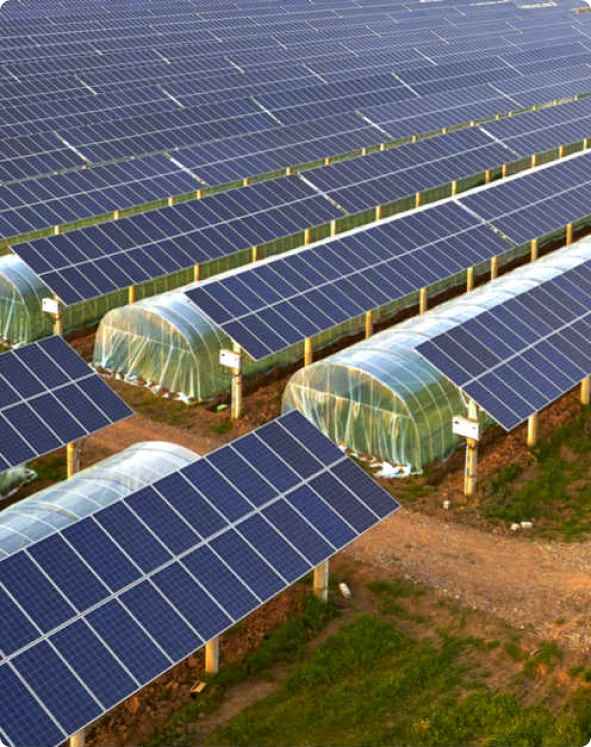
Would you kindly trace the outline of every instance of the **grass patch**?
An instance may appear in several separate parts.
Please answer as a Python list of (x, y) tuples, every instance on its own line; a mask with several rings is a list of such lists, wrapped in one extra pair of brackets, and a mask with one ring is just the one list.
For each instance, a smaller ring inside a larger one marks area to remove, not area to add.
[(586, 698), (572, 698), (558, 715), (543, 705), (521, 706), (515, 694), (496, 690), (474, 681), (461, 657), (469, 641), (446, 636), (439, 647), (430, 641), (415, 641), (403, 634), (390, 623), (372, 615), (364, 615), (342, 629), (317, 649), (311, 659), (296, 666), (275, 693), (249, 707), (228, 724), (215, 731), (207, 742), (211, 745), (339, 745), (355, 747), (386, 745), (489, 745), (585, 745), (591, 735), (591, 706)]
[(513, 522), (533, 519), (540, 521), (543, 533), (549, 536), (561, 535), (564, 540), (578, 539), (591, 531), (591, 484), (587, 478), (591, 467), (591, 407), (582, 407), (579, 416), (559, 428), (532, 450), (532, 455), (535, 461), (531, 479), (523, 482), (523, 471), (519, 465), (513, 463), (502, 469), (495, 479), (483, 486), (481, 504), (486, 518)]
[(233, 423), (231, 419), (227, 419), (215, 424), (210, 426), (210, 429), (214, 432), (220, 434), (225, 434), (231, 431), (233, 427)]
[(55, 452), (34, 461), (30, 462), (28, 466), (37, 473), (39, 481), (56, 483), (65, 480), (67, 476), (67, 458), (65, 453)]

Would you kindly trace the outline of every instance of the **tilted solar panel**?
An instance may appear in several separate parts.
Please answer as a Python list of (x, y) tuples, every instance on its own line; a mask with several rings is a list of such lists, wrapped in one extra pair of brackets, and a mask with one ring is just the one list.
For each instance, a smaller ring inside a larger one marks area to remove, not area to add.
[(56, 745), (169, 669), (327, 559), (399, 508), (399, 504), (301, 415), (293, 411), (151, 485), (0, 561), (0, 590), (4, 624), (0, 631), (0, 701), (0, 730), (9, 746)]
[(452, 202), (447, 202), (326, 242), (202, 284), (187, 291), (187, 296), (231, 338), (235, 341), (254, 359), (260, 359), (279, 351), (438, 281), (452, 276), (509, 249), (509, 244), (471, 214)]
[(0, 355), (0, 471), (38, 457), (132, 415), (132, 411), (120, 398), (61, 337), (53, 336)]
[(493, 307), (470, 320), (418, 346), (417, 351), (506, 429), (510, 430), (560, 397), (591, 374), (591, 260), (587, 260), (560, 275)]

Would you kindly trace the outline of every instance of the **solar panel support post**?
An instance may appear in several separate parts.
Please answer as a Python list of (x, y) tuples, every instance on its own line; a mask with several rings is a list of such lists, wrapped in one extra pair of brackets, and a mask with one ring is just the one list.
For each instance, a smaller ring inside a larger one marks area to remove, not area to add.
[(231, 369), (232, 378), (231, 385), (231, 419), (236, 420), (240, 418), (242, 413), (242, 397), (243, 393), (242, 374), (242, 351), (239, 345), (234, 343), (232, 351), (240, 356), (240, 366), (236, 368)]
[(425, 287), (419, 290), (419, 310), (420, 314), (424, 314), (428, 309), (428, 289), (429, 288)]
[(136, 299), (136, 286), (129, 286), (128, 291), (128, 304), (132, 304), (135, 303)]
[(175, 202), (175, 197), (173, 196), (169, 196), (167, 204), (169, 207), (174, 206)]
[[(466, 438), (466, 445), (465, 475), (464, 486), (464, 493), (466, 497), (471, 497), (475, 495), (477, 480), (478, 448), (478, 441), (471, 438)], [(474, 400), (469, 400), (468, 405), (468, 419), (478, 421), (478, 406)]]
[(375, 220), (377, 221), (381, 220), (383, 212), (383, 208), (381, 204), (376, 207), (375, 214)]
[(490, 183), (491, 179), (491, 170), (486, 170), (485, 173), (485, 182), (486, 184)]
[(508, 176), (508, 164), (504, 164), (502, 165), (501, 174), (504, 179), (505, 178)]
[(195, 195), (197, 199), (202, 199), (204, 195), (204, 191), (203, 189), (199, 189), (196, 191), (196, 195)]
[(536, 445), (538, 440), (538, 413), (534, 413), (528, 418), (527, 425), (527, 446), (532, 447)]
[(442, 135), (443, 134), (447, 134), (448, 133), (448, 129), (447, 127), (443, 127), (441, 130)]
[(245, 177), (242, 181), (242, 186), (249, 186), (250, 182), (250, 179), (247, 177)]
[(60, 235), (62, 232), (62, 227), (61, 225), (58, 225), (54, 226), (53, 234), (56, 235)]
[(313, 360), (313, 343), (312, 338), (309, 337), (304, 339), (304, 366), (308, 366), (312, 364)]
[(580, 397), (580, 401), (582, 405), (587, 405), (591, 404), (591, 377), (586, 377), (581, 383)]
[(583, 149), (585, 150), (589, 148), (589, 138), (584, 138), (583, 143)]
[(324, 165), (327, 166), (331, 164), (332, 162), (331, 156), (330, 158), (329, 156), (324, 159)]
[(565, 155), (565, 147), (564, 145), (560, 145), (559, 148), (558, 154), (559, 158), (563, 158)]
[(490, 273), (490, 279), (493, 280), (497, 278), (498, 276), (499, 259), (497, 255), (491, 258)]
[(285, 175), (288, 176), (293, 174), (293, 167), (289, 166), (285, 168)]
[(366, 156), (368, 152), (367, 147), (362, 147), (361, 150), (360, 155), (362, 156)]
[(456, 180), (453, 180), (451, 186), (451, 196), (453, 197), (457, 195), (458, 188), (458, 184)]
[(113, 212), (113, 219), (115, 220), (119, 220), (121, 217), (121, 211), (119, 210), (117, 210)]
[(197, 264), (194, 267), (193, 278), (194, 282), (198, 282), (200, 279), (200, 266), (201, 265)]
[(219, 637), (216, 637), (205, 644), (205, 669), (206, 673), (213, 674), (217, 673), (219, 670)]
[(422, 206), (423, 202), (423, 196), (421, 192), (417, 192), (415, 198), (415, 207), (418, 208)]
[(365, 317), (365, 337), (366, 339), (370, 338), (373, 334), (373, 311), (369, 310), (371, 311), (366, 312)]
[(537, 165), (538, 158), (537, 154), (535, 154), (531, 156), (530, 165), (531, 168), (535, 168)]
[(411, 143), (416, 143), (418, 140), (418, 135), (413, 135), (411, 138)]
[(259, 258), (259, 250), (258, 246), (253, 246), (252, 249), (252, 254), (251, 256), (252, 262), (257, 262)]
[(472, 291), (474, 287), (474, 267), (467, 268), (466, 277), (466, 292)]
[(313, 591), (317, 598), (324, 602), (328, 602), (329, 572), (329, 561), (326, 560), (314, 569), (313, 576)]
[(68, 479), (80, 471), (80, 466), (81, 442), (69, 442), (66, 447), (67, 459), (67, 475)]
[(71, 736), (68, 743), (70, 747), (85, 747), (86, 743), (85, 736), (85, 730), (81, 730)]
[(304, 245), (309, 245), (311, 242), (311, 230), (310, 228), (306, 228), (304, 232)]
[(533, 262), (537, 260), (538, 258), (538, 241), (537, 239), (533, 239), (530, 243), (530, 261)]
[(379, 148), (380, 151), (385, 151), (386, 149), (386, 143), (380, 143)]
[(565, 243), (566, 245), (570, 245), (572, 243), (573, 239), (573, 225), (569, 223), (566, 227), (565, 236)]
[(337, 235), (338, 231), (337, 223), (336, 219), (333, 219), (330, 224), (330, 236), (333, 237)]

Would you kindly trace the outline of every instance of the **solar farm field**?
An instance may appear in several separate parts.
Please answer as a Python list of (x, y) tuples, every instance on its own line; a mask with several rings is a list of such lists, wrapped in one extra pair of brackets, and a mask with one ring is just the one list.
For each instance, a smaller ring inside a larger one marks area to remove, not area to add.
[(590, 742), (591, 438), (591, 12), (575, 0), (126, 0), (3, 0), (0, 12), (0, 747), (215, 745), (582, 745)]

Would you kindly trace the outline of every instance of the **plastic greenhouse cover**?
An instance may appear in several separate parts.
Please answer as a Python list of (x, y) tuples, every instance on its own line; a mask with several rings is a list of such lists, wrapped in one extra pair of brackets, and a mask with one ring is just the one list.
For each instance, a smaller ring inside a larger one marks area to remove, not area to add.
[(291, 378), (284, 393), (283, 412), (296, 408), (336, 442), (381, 460), (420, 472), (426, 464), (446, 457), (460, 441), (451, 431), (451, 419), (455, 415), (467, 412), (466, 402), (458, 389), (415, 352), (417, 345), (497, 304), (502, 297), (510, 298), (588, 259), (591, 255), (591, 238), (579, 242), (517, 269), (465, 295), (447, 302), (422, 315), (408, 320), (298, 371)]
[(193, 461), (196, 456), (194, 452), (179, 445), (163, 442), (140, 442), (109, 458), (76, 474), (72, 477), (36, 493), (8, 507), (0, 513), (0, 559), (49, 534), (57, 528), (62, 528), (95, 511), (110, 504)]

